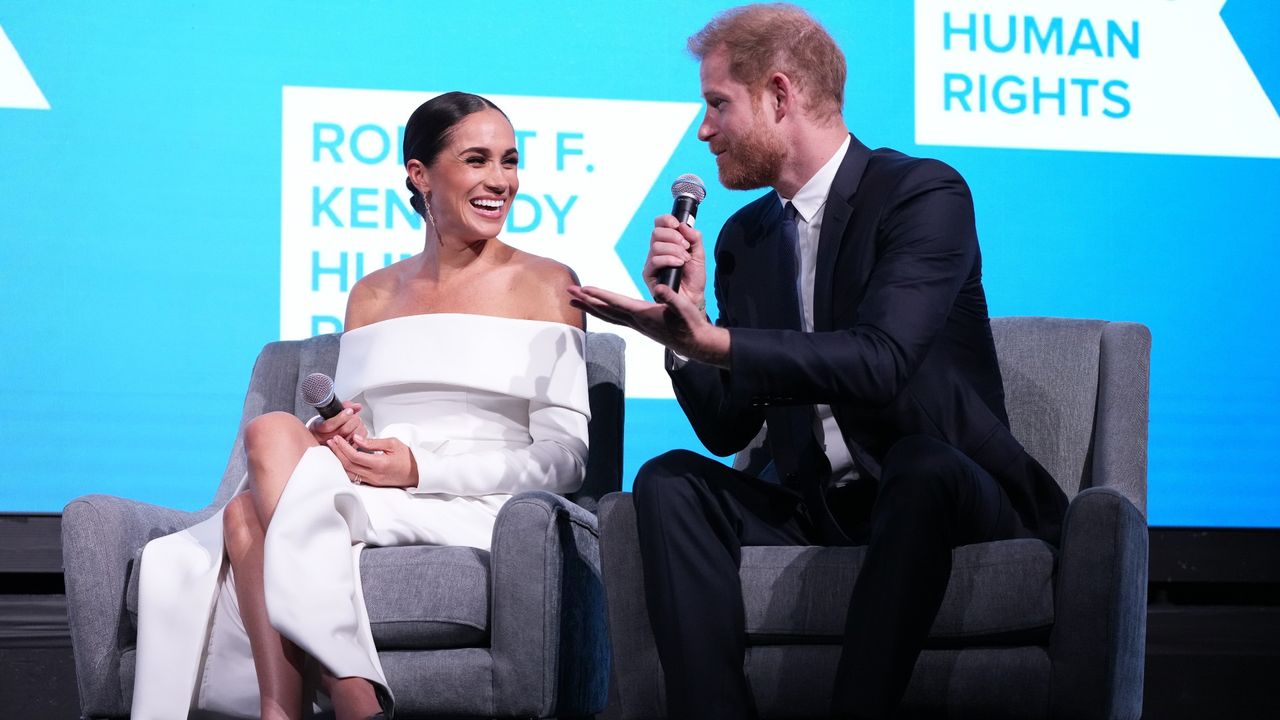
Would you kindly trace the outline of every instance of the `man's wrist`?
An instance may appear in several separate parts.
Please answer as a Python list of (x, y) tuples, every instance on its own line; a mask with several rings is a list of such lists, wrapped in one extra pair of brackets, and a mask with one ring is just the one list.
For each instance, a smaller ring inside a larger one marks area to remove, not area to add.
[(731, 334), (728, 329), (713, 325), (708, 325), (705, 330), (699, 333), (701, 336), (696, 344), (697, 351), (689, 356), (703, 363), (729, 370), (730, 360)]

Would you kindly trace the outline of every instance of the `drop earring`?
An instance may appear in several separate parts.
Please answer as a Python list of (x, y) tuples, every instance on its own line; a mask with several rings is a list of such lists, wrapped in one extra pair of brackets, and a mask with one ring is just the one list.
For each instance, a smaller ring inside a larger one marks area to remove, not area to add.
[(443, 246), (443, 240), (429, 206), (429, 193), (425, 193), (423, 201), (423, 206), (426, 212), (427, 218), (433, 230), (437, 236), (437, 240), (440, 246)]

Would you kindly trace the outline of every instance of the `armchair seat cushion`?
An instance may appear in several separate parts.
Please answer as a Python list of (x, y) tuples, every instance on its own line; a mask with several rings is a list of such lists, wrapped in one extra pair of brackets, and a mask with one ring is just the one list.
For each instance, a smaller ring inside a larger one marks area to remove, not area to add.
[[(945, 645), (957, 641), (1023, 645), (1029, 641), (1046, 640), (1054, 619), (1053, 577), (1055, 557), (1051, 546), (1037, 539), (1016, 539), (965, 546), (954, 550), (952, 574), (944, 600), (930, 632), (931, 644)], [(743, 547), (740, 567), (749, 645), (798, 643), (841, 644), (850, 594), (862, 565), (865, 547)]]
[[(373, 636), (378, 649), (442, 649), (488, 645), (490, 599), (489, 552), (469, 547), (441, 546), (408, 546), (404, 547), (370, 547), (361, 552), (361, 578)], [(126, 604), (134, 635), (136, 631), (140, 549), (130, 567)]]

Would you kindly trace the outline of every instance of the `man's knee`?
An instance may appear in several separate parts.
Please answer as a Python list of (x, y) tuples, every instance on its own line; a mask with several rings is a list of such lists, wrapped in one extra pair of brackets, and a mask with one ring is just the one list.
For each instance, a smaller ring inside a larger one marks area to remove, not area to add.
[(644, 523), (649, 519), (657, 520), (685, 510), (701, 507), (697, 485), (700, 480), (699, 468), (707, 462), (714, 462), (703, 456), (687, 450), (673, 450), (658, 456), (646, 462), (639, 470), (632, 489), (639, 522)]
[(672, 488), (680, 488), (688, 486), (691, 473), (707, 459), (689, 450), (672, 450), (651, 459), (642, 465), (633, 484), (633, 491), (637, 496), (666, 495), (673, 491)]
[(963, 474), (962, 459), (958, 451), (948, 444), (929, 436), (913, 435), (904, 438), (895, 443), (885, 457), (882, 467), (882, 477), (881, 496), (905, 496), (912, 499), (942, 499), (953, 494), (958, 475)]

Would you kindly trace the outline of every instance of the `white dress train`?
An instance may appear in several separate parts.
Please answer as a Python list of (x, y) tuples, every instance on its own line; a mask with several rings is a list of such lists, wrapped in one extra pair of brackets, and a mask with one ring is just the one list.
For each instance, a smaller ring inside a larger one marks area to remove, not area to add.
[[(265, 592), (271, 624), (339, 677), (360, 676), (386, 687), (385, 677), (374, 647), (358, 573), (361, 547), (415, 544), (467, 545), (488, 550), (498, 509), (515, 493), (535, 488), (560, 493), (574, 491), (584, 479), (589, 413), (583, 331), (558, 323), (462, 314), (428, 314), (389, 319), (343, 334), (335, 382), (338, 396), (363, 403), (362, 418), (374, 437), (396, 437), (412, 450), (419, 470), (419, 486), (405, 490), (351, 484), (336, 457), (325, 446), (308, 449), (295, 467), (267, 531), (265, 550)], [(259, 710), (257, 681), (234, 590), (234, 577), (224, 555), (221, 512), (192, 528), (149, 542), (144, 551), (140, 579), (138, 634), (132, 716), (136, 720), (174, 720), (196, 708), (234, 717), (256, 717)]]

